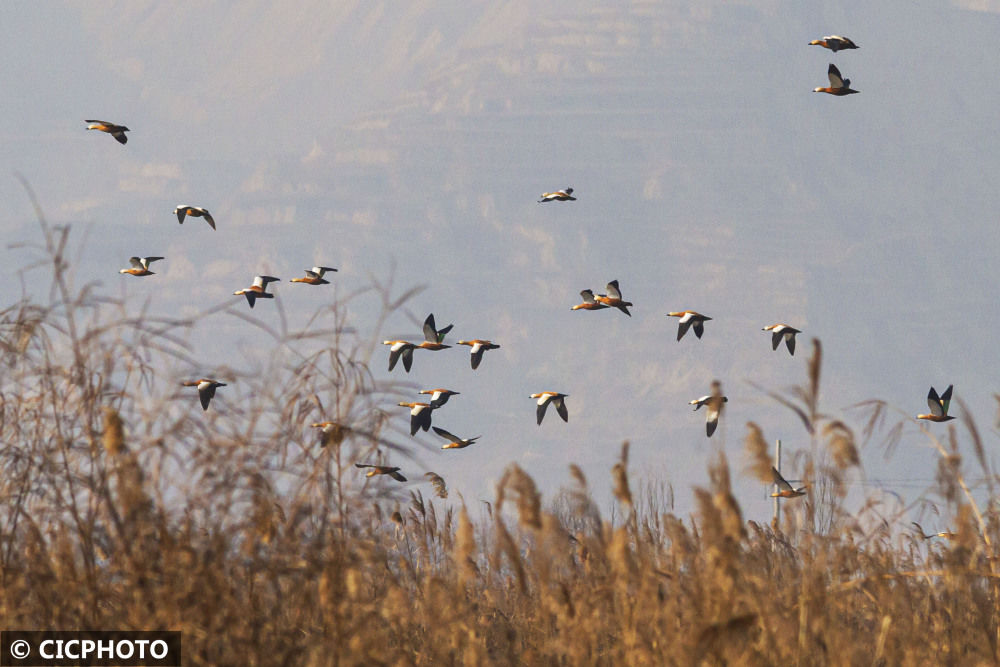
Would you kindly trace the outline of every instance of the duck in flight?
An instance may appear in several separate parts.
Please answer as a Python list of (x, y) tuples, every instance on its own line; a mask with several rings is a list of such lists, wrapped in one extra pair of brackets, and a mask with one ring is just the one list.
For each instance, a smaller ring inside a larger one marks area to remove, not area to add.
[(812, 40), (808, 45), (818, 45), (834, 52), (841, 50), (855, 49), (859, 48), (851, 39), (836, 35), (830, 35), (816, 40)]
[(149, 263), (163, 259), (163, 257), (138, 257), (134, 256), (129, 259), (130, 264), (130, 268), (120, 269), (120, 274), (127, 274), (135, 276), (146, 276), (155, 274), (149, 270)]
[(953, 385), (949, 385), (947, 389), (939, 396), (934, 388), (931, 387), (927, 397), (927, 401), (930, 409), (930, 414), (918, 414), (915, 418), (936, 422), (945, 422), (955, 418), (948, 415), (949, 408), (953, 389)]
[(568, 411), (564, 399), (569, 396), (562, 393), (547, 391), (531, 394), (529, 398), (537, 399), (536, 417), (537, 425), (541, 424), (549, 404), (553, 404), (558, 414), (564, 422), (568, 422)]
[(227, 386), (226, 384), (210, 379), (204, 379), (194, 380), (196, 381), (186, 381), (181, 384), (184, 386), (193, 386), (197, 387), (201, 404), (204, 410), (207, 410), (212, 399), (215, 395), (217, 387)]
[(625, 314), (631, 317), (628, 307), (634, 305), (630, 302), (624, 301), (620, 292), (618, 280), (613, 280), (606, 285), (607, 295), (597, 295), (593, 297), (595, 301), (609, 307), (617, 308)]
[(320, 447), (325, 447), (331, 443), (339, 443), (343, 438), (344, 434), (347, 429), (338, 423), (333, 421), (310, 423), (311, 428), (316, 428), (320, 430)]
[(355, 463), (355, 467), (363, 469), (369, 469), (365, 477), (373, 477), (377, 475), (387, 475), (400, 482), (406, 482), (407, 478), (400, 473), (400, 467)]
[(291, 279), (290, 282), (297, 283), (303, 283), (313, 285), (329, 284), (329, 281), (323, 278), (326, 272), (337, 272), (337, 268), (315, 266), (310, 269), (305, 270), (305, 276)]
[(399, 360), (402, 359), (404, 368), (407, 373), (411, 371), (413, 350), (417, 347), (414, 344), (404, 340), (387, 340), (382, 343), (390, 346), (390, 353), (388, 370), (391, 372)]
[(711, 394), (689, 401), (689, 405), (694, 405), (695, 412), (703, 406), (707, 407), (706, 418), (706, 429), (707, 437), (711, 437), (717, 428), (719, 419), (720, 418), (724, 403), (728, 402), (728, 398), (721, 393), (721, 384), (717, 381), (713, 381), (711, 387)]
[(485, 351), (490, 350), (499, 349), (501, 346), (489, 340), (475, 339), (471, 340), (460, 340), (457, 344), (470, 346), (470, 356), (471, 367), (474, 371), (478, 368), (482, 361)]
[(274, 294), (266, 291), (268, 283), (279, 281), (279, 278), (271, 276), (263, 276), (259, 275), (254, 277), (253, 284), (249, 287), (234, 292), (233, 295), (245, 295), (251, 309), (254, 308), (256, 299), (270, 299), (274, 298)]
[(84, 120), (88, 123), (87, 130), (95, 130), (107, 133), (114, 137), (119, 143), (123, 145), (127, 143), (127, 137), (124, 133), (130, 131), (127, 127), (104, 121), (96, 120)]
[(677, 339), (679, 342), (689, 328), (693, 328), (695, 334), (699, 339), (702, 337), (704, 329), (704, 322), (713, 319), (691, 310), (675, 311), (667, 313), (668, 316), (680, 318)]
[(592, 290), (586, 289), (580, 292), (582, 303), (572, 306), (571, 310), (595, 310), (607, 308), (608, 306), (598, 301), (597, 300)]
[(850, 79), (843, 78), (839, 70), (835, 65), (831, 63), (828, 68), (829, 87), (816, 87), (813, 92), (822, 92), (837, 96), (844, 96), (860, 92), (850, 88)]
[(442, 343), (446, 335), (454, 326), (451, 324), (439, 330), (436, 328), (433, 314), (429, 314), (423, 325), (423, 331), (425, 338), (424, 342), (414, 345), (414, 349), (424, 349), (434, 351), (438, 351), (450, 348), (451, 346)]
[(576, 201), (576, 198), (572, 196), (573, 188), (564, 188), (566, 189), (556, 191), (543, 193), (537, 203), (542, 203), (552, 201)]
[(467, 447), (470, 445), (475, 443), (481, 436), (477, 436), (467, 439), (463, 439), (439, 427), (435, 426), (433, 429), (435, 433), (449, 441), (447, 444), (442, 445), (442, 449), (458, 449)]
[(178, 205), (173, 212), (178, 217), (179, 224), (183, 224), (186, 216), (197, 217), (204, 217), (206, 221), (213, 230), (217, 229), (214, 219), (207, 209), (201, 207), (186, 205)]
[(929, 534), (924, 532), (924, 530), (920, 524), (914, 521), (910, 523), (915, 529), (917, 533), (922, 539), (927, 540), (936, 537), (943, 538), (949, 540), (953, 540), (957, 538), (957, 533), (950, 531), (943, 531)]
[(428, 403), (416, 402), (399, 402), (398, 406), (410, 408), (410, 433), (412, 437), (421, 429), (428, 431), (431, 426), (431, 419), (432, 413), (435, 407)]
[(764, 327), (762, 331), (770, 331), (772, 334), (772, 349), (776, 351), (783, 338), (790, 354), (794, 356), (795, 346), (795, 335), (802, 332), (786, 324), (779, 323)]
[(454, 395), (460, 395), (460, 392), (453, 391), (446, 389), (439, 388), (437, 389), (430, 389), (420, 390), (419, 394), (431, 396), (430, 405), (433, 408), (439, 408), (448, 402), (449, 398)]
[(442, 343), (447, 333), (453, 328), (453, 323), (439, 330), (436, 328), (435, 321), (433, 314), (429, 314), (423, 325), (423, 332), (425, 337), (425, 341), (430, 343), (437, 344)]
[(777, 486), (777, 490), (771, 493), (771, 497), (791, 498), (806, 495), (806, 486), (795, 488), (780, 474), (776, 468), (772, 467), (773, 483)]

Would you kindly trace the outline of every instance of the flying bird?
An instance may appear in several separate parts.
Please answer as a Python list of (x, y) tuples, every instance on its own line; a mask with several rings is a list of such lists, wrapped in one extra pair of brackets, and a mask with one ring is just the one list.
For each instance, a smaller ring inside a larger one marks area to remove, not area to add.
[(837, 96), (845, 96), (851, 94), (861, 92), (850, 88), (850, 80), (842, 77), (840, 71), (835, 65), (831, 63), (828, 68), (828, 76), (831, 87), (816, 87), (813, 92), (822, 92)]
[(712, 319), (712, 318), (690, 310), (683, 311), (672, 311), (666, 315), (680, 318), (677, 336), (679, 342), (689, 328), (693, 328), (695, 334), (699, 339), (702, 337), (704, 329), (704, 322)]
[(344, 433), (346, 429), (337, 422), (329, 421), (310, 423), (311, 428), (320, 429), (321, 436), (320, 441), (320, 446), (325, 447), (331, 443), (339, 443), (343, 438)]
[(401, 357), (402, 359), (404, 368), (407, 373), (411, 370), (413, 355), (412, 357), (413, 350), (416, 346), (412, 343), (402, 340), (387, 340), (382, 343), (390, 346), (389, 366), (388, 370), (391, 372)]
[(776, 350), (783, 338), (787, 348), (791, 355), (794, 355), (796, 341), (795, 335), (802, 332), (786, 324), (779, 323), (764, 327), (761, 331), (770, 331), (772, 334), (772, 349)]
[(254, 277), (253, 284), (249, 287), (234, 292), (233, 295), (245, 295), (251, 309), (253, 309), (255, 304), (256, 299), (272, 299), (275, 295), (266, 291), (268, 283), (279, 281), (279, 278), (271, 276), (263, 276), (259, 275)]
[(163, 259), (163, 257), (138, 257), (134, 256), (129, 259), (131, 268), (120, 269), (120, 274), (127, 274), (135, 276), (146, 276), (155, 274), (149, 270), (149, 263)]
[[(454, 325), (450, 324), (442, 329), (438, 329), (434, 323), (434, 313), (431, 313), (424, 322), (424, 341), (412, 346), (416, 350), (430, 350), (435, 351), (442, 350), (446, 350), (452, 345), (446, 345), (441, 342)], [(406, 371), (409, 372), (409, 366)], [(411, 350), (410, 354), (414, 354)]]
[(937, 422), (944, 422), (954, 419), (954, 417), (947, 415), (949, 408), (953, 389), (953, 385), (950, 385), (939, 397), (935, 389), (931, 387), (927, 397), (927, 401), (930, 409), (930, 414), (918, 414), (915, 418)]
[(489, 340), (475, 339), (471, 340), (460, 340), (457, 344), (470, 346), (470, 352), (471, 356), (470, 360), (473, 371), (478, 368), (483, 358), (484, 353), (488, 350), (499, 349), (501, 346)]
[(329, 284), (329, 281), (323, 278), (326, 272), (337, 272), (336, 268), (314, 266), (310, 269), (305, 270), (305, 276), (291, 279), (290, 282), (297, 283), (303, 283), (313, 285)]
[(400, 482), (406, 482), (407, 478), (400, 473), (400, 467), (355, 463), (355, 467), (363, 469), (367, 468), (371, 470), (366, 473), (366, 477), (372, 477), (378, 475), (387, 475)]
[(568, 411), (564, 400), (568, 395), (556, 392), (546, 391), (530, 395), (530, 398), (537, 399), (536, 418), (538, 426), (541, 424), (549, 404), (553, 404), (558, 414), (564, 422), (568, 422)]
[(773, 482), (777, 487), (778, 491), (772, 492), (771, 497), (791, 498), (806, 495), (806, 486), (795, 488), (787, 481), (783, 477), (776, 468), (772, 467)]
[(447, 333), (453, 328), (453, 323), (439, 330), (436, 327), (433, 314), (429, 314), (423, 325), (423, 332), (425, 337), (425, 341), (430, 343), (437, 344), (442, 343)]
[(712, 436), (717, 427), (724, 403), (728, 402), (728, 398), (721, 393), (721, 384), (717, 381), (713, 381), (711, 387), (711, 394), (689, 401), (689, 405), (694, 405), (695, 412), (704, 405), (707, 409), (706, 416), (706, 432), (708, 437)]
[(449, 441), (449, 442), (443, 445), (441, 449), (458, 449), (467, 447), (470, 445), (475, 443), (481, 436), (477, 436), (467, 439), (463, 439), (439, 427), (435, 426), (433, 429), (435, 433)]
[(200, 217), (204, 217), (206, 221), (214, 231), (216, 228), (215, 221), (207, 209), (201, 207), (185, 205), (178, 205), (173, 212), (177, 217), (180, 224), (183, 224), (185, 216)]
[(560, 190), (553, 192), (547, 192), (542, 194), (538, 203), (541, 203), (551, 201), (576, 201), (576, 198), (572, 196), (573, 188), (565, 188), (564, 190)]
[(184, 381), (181, 386), (194, 386), (198, 388), (199, 396), (203, 410), (207, 410), (212, 399), (215, 395), (217, 387), (227, 386), (226, 384), (209, 379), (201, 379), (193, 381)]
[(589, 289), (585, 289), (580, 292), (582, 303), (572, 306), (571, 310), (595, 310), (607, 308), (608, 306), (603, 303), (597, 301), (593, 291)]
[(448, 402), (450, 396), (459, 395), (461, 392), (450, 391), (452, 390), (437, 388), (439, 389), (420, 390), (419, 394), (431, 396), (430, 402), (431, 408), (439, 408)]
[(427, 403), (415, 402), (399, 402), (398, 405), (402, 407), (406, 407), (410, 408), (410, 433), (412, 437), (421, 429), (428, 431), (431, 426), (431, 415), (435, 407)]
[(98, 120), (84, 120), (88, 123), (87, 130), (98, 130), (109, 134), (115, 138), (119, 143), (123, 145), (127, 143), (127, 137), (124, 133), (131, 130), (125, 126)]
[(825, 36), (821, 39), (813, 40), (808, 45), (818, 45), (834, 52), (841, 50), (856, 49), (860, 48), (852, 41), (848, 38), (836, 35)]
[(921, 538), (927, 540), (936, 537), (952, 540), (957, 537), (957, 533), (950, 531), (945, 531), (927, 534), (919, 523), (914, 521), (910, 524), (915, 527), (916, 531)]
[(613, 280), (606, 285), (607, 294), (594, 296), (596, 301), (608, 307), (613, 307), (619, 309), (625, 314), (631, 317), (631, 313), (628, 311), (628, 307), (634, 305), (630, 302), (623, 301), (619, 287), (618, 280)]

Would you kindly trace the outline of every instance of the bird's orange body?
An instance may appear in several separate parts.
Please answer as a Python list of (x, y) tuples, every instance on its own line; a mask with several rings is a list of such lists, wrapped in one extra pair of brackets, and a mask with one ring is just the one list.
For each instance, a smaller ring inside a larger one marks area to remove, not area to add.
[(297, 283), (302, 283), (312, 285), (316, 285), (329, 284), (329, 281), (324, 278), (325, 272), (336, 272), (337, 269), (329, 267), (322, 267), (316, 266), (311, 269), (305, 271), (306, 276), (290, 279), (290, 282)]
[(686, 310), (682, 311), (671, 311), (666, 315), (679, 318), (679, 323), (677, 337), (678, 342), (684, 336), (689, 328), (693, 328), (696, 337), (701, 338), (704, 330), (704, 322), (713, 319), (692, 310)]
[(462, 340), (458, 341), (458, 345), (465, 345), (470, 347), (471, 358), (470, 359), (472, 369), (475, 370), (478, 368), (482, 361), (485, 351), (499, 349), (501, 346), (489, 340), (477, 339), (471, 340)]
[(927, 397), (927, 402), (931, 413), (915, 415), (917, 419), (940, 423), (952, 420), (953, 416), (948, 415), (953, 389), (953, 385), (951, 385), (939, 396), (934, 388), (931, 387)]
[(123, 145), (127, 143), (127, 137), (124, 133), (131, 131), (127, 127), (120, 125), (98, 120), (85, 120), (88, 123), (87, 130), (95, 130), (107, 133), (114, 137), (117, 141)]
[(195, 381), (186, 381), (182, 382), (182, 386), (193, 386), (198, 388), (199, 396), (203, 410), (207, 410), (210, 403), (215, 394), (218, 387), (228, 386), (226, 384), (211, 379), (203, 378)]
[(830, 83), (830, 87), (820, 87), (814, 88), (814, 92), (818, 92), (825, 93), (836, 96), (844, 96), (861, 92), (850, 88), (850, 79), (844, 79), (841, 75), (839, 70), (835, 65), (831, 63), (828, 68), (828, 76)]

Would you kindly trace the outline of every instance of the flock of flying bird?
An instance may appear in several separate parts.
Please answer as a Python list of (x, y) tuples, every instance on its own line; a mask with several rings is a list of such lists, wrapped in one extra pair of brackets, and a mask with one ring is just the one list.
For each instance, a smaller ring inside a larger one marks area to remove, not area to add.
[[(462, 438), (431, 423), (432, 413), (445, 405), (450, 397), (460, 393), (438, 387), (418, 392), (430, 396), (429, 402), (400, 402), (398, 406), (410, 408), (410, 434), (431, 430), (447, 441), (441, 449), (462, 449), (474, 444), (481, 436)], [(401, 361), (406, 372), (411, 371), (414, 350), (440, 351), (451, 347), (443, 342), (453, 325), (437, 329), (433, 314), (429, 314), (423, 325), (424, 341), (417, 343), (401, 340), (387, 340), (382, 342), (389, 347), (389, 372)], [(617, 279), (606, 284), (606, 294), (596, 294), (590, 289), (581, 290), (582, 303), (572, 306), (572, 310), (596, 310), (615, 308), (630, 317), (632, 303), (624, 300)], [(728, 401), (718, 381), (713, 381), (709, 394), (689, 401), (695, 410), (706, 407), (706, 435), (711, 438), (717, 427), (724, 405)], [(540, 426), (550, 403), (564, 422), (568, 422), (567, 394), (553, 391), (543, 391), (529, 395), (536, 400), (536, 421)], [(706, 322), (712, 318), (692, 310), (670, 311), (667, 316), (678, 318), (677, 342), (690, 330), (701, 340)], [(932, 386), (928, 395), (929, 413), (917, 415), (918, 419), (941, 422), (953, 419), (948, 413), (953, 386), (939, 396)], [(233, 292), (246, 298), (250, 308), (254, 308), (257, 299), (272, 299), (275, 295), (267, 291), (268, 285), (281, 279), (266, 275), (257, 275), (250, 286)], [(763, 327), (762, 331), (771, 332), (772, 349), (776, 351), (783, 340), (789, 353), (794, 356), (796, 337), (800, 330), (782, 322)], [(829, 87), (817, 87), (813, 90), (841, 97), (857, 93), (832, 62), (828, 68)], [(470, 347), (472, 370), (479, 369), (486, 351), (500, 348), (499, 344), (487, 339), (458, 340), (458, 344)], [(212, 379), (202, 379), (182, 382), (183, 386), (197, 387), (202, 408), (206, 411), (218, 388), (227, 385)], [(127, 142), (128, 127), (104, 121), (87, 120), (87, 129), (108, 133), (124, 146)], [(805, 495), (806, 487), (795, 488), (773, 467), (774, 497), (790, 498)], [(215, 220), (206, 208), (180, 204), (173, 211), (181, 225), (187, 217), (202, 217), (212, 229), (216, 229)], [(129, 258), (130, 267), (121, 269), (120, 273), (140, 277), (153, 275), (149, 265), (164, 257), (134, 257)], [(324, 274), (338, 270), (330, 267), (315, 266), (290, 282), (314, 285), (330, 284)], [(809, 42), (835, 52), (860, 48), (851, 40), (837, 35), (831, 35)], [(357, 468), (368, 469), (367, 476), (386, 475), (400, 482), (408, 481), (397, 466), (356, 463)], [(577, 201), (572, 187), (542, 194), (538, 202)], [(310, 424), (321, 431), (323, 446), (341, 427), (335, 422), (326, 421)]]
[[(448, 389), (438, 388), (419, 390), (420, 395), (430, 395), (429, 402), (399, 402), (398, 406), (410, 408), (410, 436), (416, 435), (419, 430), (427, 431), (432, 430), (447, 441), (441, 449), (461, 449), (469, 446), (481, 437), (462, 438), (442, 428), (431, 425), (432, 413), (446, 404), (450, 397), (461, 393)], [(404, 340), (387, 340), (382, 343), (390, 347), (388, 368), (390, 373), (401, 359), (405, 370), (409, 372), (412, 366), (414, 350), (421, 349), (436, 351), (451, 348), (442, 342), (453, 327), (452, 323), (440, 329), (436, 327), (434, 315), (430, 313), (423, 324), (424, 342), (414, 343)], [(529, 395), (536, 400), (536, 423), (541, 424), (549, 403), (554, 406), (558, 414), (564, 421), (568, 421), (568, 412), (564, 400), (567, 395), (559, 392), (545, 391)], [(457, 344), (470, 346), (470, 363), (473, 370), (479, 369), (486, 351), (500, 348), (499, 344), (483, 339), (459, 340)], [(370, 466), (365, 464), (358, 467), (372, 467), (367, 475), (388, 474), (399, 480), (399, 468), (387, 466)], [(311, 426), (325, 430), (337, 428), (332, 422), (319, 422)]]
[[(233, 295), (241, 295), (245, 297), (251, 309), (254, 308), (257, 299), (274, 299), (274, 294), (267, 291), (268, 284), (281, 280), (275, 276), (257, 275), (250, 286), (234, 291)], [(207, 410), (218, 389), (227, 385), (214, 379), (202, 378), (201, 379), (182, 382), (182, 386), (197, 387), (202, 410)], [(151, 263), (165, 259), (161, 256), (152, 256), (144, 257), (134, 256), (129, 258), (130, 267), (121, 269), (119, 273), (140, 277), (145, 277), (156, 274), (150, 268)], [(183, 224), (187, 217), (203, 217), (212, 230), (217, 230), (215, 219), (205, 207), (187, 205), (178, 205), (173, 212), (176, 216), (179, 224)], [(107, 133), (124, 145), (129, 140), (125, 133), (131, 131), (126, 126), (99, 120), (86, 120), (88, 130), (95, 130)], [(290, 279), (290, 282), (317, 285), (330, 284), (324, 277), (327, 272), (337, 272), (336, 268), (321, 266), (315, 266), (306, 270), (304, 276)]]
[[(453, 325), (437, 330), (432, 313), (424, 323), (425, 341), (415, 344), (404, 341), (385, 341), (391, 346), (389, 370), (401, 359), (406, 372), (411, 370), (414, 349), (439, 350), (450, 348), (442, 342)], [(426, 431), (431, 428), (430, 416), (432, 411), (444, 405), (449, 397), (459, 393), (444, 389), (420, 391), (431, 396), (430, 403), (399, 403), (411, 409), (411, 436), (420, 429)], [(268, 275), (257, 275), (250, 286), (236, 291), (232, 294), (244, 296), (251, 310), (258, 299), (274, 299), (274, 294), (267, 291), (268, 285), (281, 279)], [(202, 409), (207, 410), (218, 389), (228, 384), (210, 378), (182, 381), (182, 386), (197, 388)], [(541, 392), (530, 397), (538, 400), (537, 416), (539, 425), (549, 403), (553, 403), (564, 421), (568, 421), (568, 413), (564, 401), (565, 395), (554, 392)], [(151, 263), (165, 259), (161, 256), (133, 257), (129, 259), (130, 267), (119, 270), (121, 274), (144, 277), (156, 274), (150, 268)], [(123, 145), (129, 141), (125, 133), (131, 131), (126, 126), (99, 120), (86, 120), (88, 130), (95, 130), (108, 133)], [(470, 346), (472, 370), (478, 369), (486, 351), (501, 347), (488, 340), (459, 340), (457, 344)], [(202, 217), (213, 230), (217, 230), (215, 220), (208, 210), (199, 206), (179, 205), (173, 211), (181, 225), (187, 217)], [(290, 282), (314, 285), (330, 284), (324, 277), (328, 272), (337, 272), (335, 267), (315, 266), (306, 270), (303, 277), (293, 278)], [(481, 437), (461, 438), (435, 425), (433, 431), (448, 441), (441, 449), (460, 449), (470, 446)], [(366, 476), (387, 475), (401, 482), (407, 481), (397, 467), (356, 462), (357, 468), (370, 469)], [(310, 424), (321, 431), (321, 444), (325, 445), (341, 427), (336, 422), (327, 421)], [(563, 200), (573, 198), (566, 194)]]

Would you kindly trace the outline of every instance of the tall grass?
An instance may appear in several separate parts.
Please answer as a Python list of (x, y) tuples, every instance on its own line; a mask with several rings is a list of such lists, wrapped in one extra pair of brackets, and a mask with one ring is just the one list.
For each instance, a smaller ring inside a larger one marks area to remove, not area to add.
[[(609, 475), (617, 506), (603, 515), (580, 468), (570, 466), (573, 483), (547, 504), (530, 475), (513, 464), (501, 479), (493, 504), (473, 508), (447, 495), (446, 480), (433, 478), (436, 500), (415, 489), (407, 498), (384, 495), (350, 466), (387, 449), (405, 455), (379, 408), (396, 389), (375, 382), (366, 368), (374, 345), (352, 334), (342, 309), (332, 309), (333, 328), (319, 332), (270, 331), (276, 351), (262, 374), (200, 367), (182, 343), (192, 320), (128, 317), (123, 304), (99, 295), (89, 286), (75, 291), (65, 278), (68, 231), (45, 225), (41, 253), (53, 276), (49, 302), (41, 304), (27, 297), (0, 313), (0, 618), (3, 628), (175, 629), (184, 632), (184, 664), (569, 664), (596, 665), (732, 664), (992, 664), (998, 661), (997, 515), (994, 507), (979, 507), (966, 481), (962, 447), (971, 446), (979, 476), (996, 479), (975, 423), (965, 410), (943, 443), (926, 433), (939, 453), (937, 496), (955, 534), (947, 540), (906, 533), (909, 515), (888, 513), (875, 498), (853, 513), (845, 508), (847, 474), (859, 474), (858, 445), (850, 425), (823, 415), (819, 400), (822, 354), (816, 341), (804, 385), (774, 397), (798, 416), (812, 443), (798, 463), (812, 492), (787, 504), (783, 526), (767, 526), (745, 520), (731, 486), (733, 467), (721, 452), (709, 465), (710, 486), (694, 489), (697, 511), (691, 518), (674, 516), (672, 487), (634, 487), (628, 473), (628, 444)], [(161, 368), (227, 373), (238, 400), (220, 394), (230, 418), (176, 407), (194, 403)], [(760, 427), (750, 424), (747, 437), (746, 473), (770, 482), (766, 439)], [(323, 419), (340, 425), (321, 445), (309, 423)], [(885, 405), (871, 404), (866, 439), (887, 416)], [(400, 305), (382, 286), (384, 313)], [(306, 345), (321, 333), (325, 345)]]

